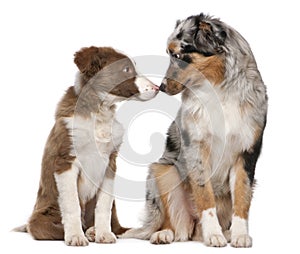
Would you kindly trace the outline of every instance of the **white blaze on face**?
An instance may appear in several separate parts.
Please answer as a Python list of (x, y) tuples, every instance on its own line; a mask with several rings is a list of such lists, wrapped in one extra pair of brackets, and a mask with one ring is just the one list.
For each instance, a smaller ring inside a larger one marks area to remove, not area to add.
[(152, 99), (156, 95), (159, 90), (159, 87), (155, 85), (149, 80), (146, 78), (142, 76), (138, 76), (135, 80), (135, 83), (138, 89), (140, 94), (138, 96), (139, 99), (143, 100), (147, 100)]

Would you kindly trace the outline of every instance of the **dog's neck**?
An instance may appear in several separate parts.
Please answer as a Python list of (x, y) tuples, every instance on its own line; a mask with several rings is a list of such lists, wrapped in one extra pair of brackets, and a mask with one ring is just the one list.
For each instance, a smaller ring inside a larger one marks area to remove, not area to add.
[(82, 73), (78, 72), (76, 76), (74, 87), (74, 91), (78, 98), (77, 100), (76, 107), (74, 113), (84, 117), (89, 117), (96, 114), (110, 114), (112, 117), (115, 113), (116, 103), (122, 99), (103, 91), (103, 92), (96, 91), (93, 86), (89, 81), (84, 81), (83, 78)]

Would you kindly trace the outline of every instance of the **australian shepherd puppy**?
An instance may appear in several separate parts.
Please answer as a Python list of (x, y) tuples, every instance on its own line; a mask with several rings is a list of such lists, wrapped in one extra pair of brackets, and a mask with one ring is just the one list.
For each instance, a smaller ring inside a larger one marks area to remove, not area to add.
[(37, 240), (64, 240), (67, 245), (78, 246), (86, 246), (90, 240), (100, 243), (112, 243), (116, 241), (115, 234), (123, 233), (125, 229), (121, 227), (118, 221), (114, 204), (113, 188), (117, 153), (122, 141), (123, 129), (121, 125), (115, 118), (116, 103), (127, 99), (142, 100), (149, 100), (157, 94), (158, 88), (146, 78), (138, 75), (132, 62), (127, 56), (108, 47), (91, 47), (82, 49), (75, 54), (75, 62), (79, 69), (75, 84), (68, 89), (58, 105), (55, 117), (55, 124), (51, 131), (46, 144), (43, 157), (40, 184), (34, 210), (26, 226), (18, 228), (19, 231), (27, 231)]
[(159, 244), (192, 239), (201, 239), (208, 246), (223, 247), (229, 241), (233, 247), (251, 247), (252, 240), (248, 233), (248, 217), (254, 182), (254, 174), (257, 160), (261, 150), (263, 134), (266, 123), (267, 107), (266, 88), (257, 67), (255, 59), (247, 42), (237, 31), (218, 19), (201, 14), (177, 22), (175, 30), (168, 39), (167, 52), (170, 57), (170, 65), (159, 89), (171, 96), (182, 92), (182, 104), (174, 121), (168, 131), (165, 152), (160, 160), (150, 166), (147, 184), (146, 201), (146, 217), (143, 227), (127, 231), (122, 237), (134, 237), (144, 239), (150, 239), (151, 243)]

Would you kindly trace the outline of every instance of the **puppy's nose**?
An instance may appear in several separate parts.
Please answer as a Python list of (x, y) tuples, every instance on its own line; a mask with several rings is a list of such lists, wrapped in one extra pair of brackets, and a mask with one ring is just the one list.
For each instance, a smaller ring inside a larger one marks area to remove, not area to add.
[(159, 88), (160, 91), (165, 92), (166, 84), (165, 83), (161, 83), (160, 87)]
[(150, 90), (155, 91), (159, 91), (159, 87), (154, 84), (149, 82), (150, 83), (146, 85), (145, 91), (152, 91)]
[(157, 85), (153, 84), (152, 87), (153, 90), (158, 91), (159, 91), (159, 87)]

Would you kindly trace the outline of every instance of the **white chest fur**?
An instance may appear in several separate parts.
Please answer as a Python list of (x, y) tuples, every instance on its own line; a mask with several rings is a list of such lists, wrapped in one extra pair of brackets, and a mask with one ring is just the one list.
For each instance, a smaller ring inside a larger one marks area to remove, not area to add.
[(250, 112), (243, 112), (238, 100), (222, 98), (217, 91), (208, 87), (205, 91), (204, 87), (192, 90), (194, 93), (187, 96), (181, 107), (181, 130), (187, 130), (192, 141), (205, 142), (210, 146), (210, 161), (212, 172), (212, 181), (215, 189), (223, 185), (227, 178), (229, 171), (236, 159), (237, 155), (247, 150), (253, 145), (256, 125)]
[(230, 99), (223, 98), (217, 93), (219, 92), (209, 87), (207, 88), (203, 87), (193, 89), (193, 94), (189, 95), (188, 99), (184, 101), (180, 111), (182, 111), (181, 115), (182, 119), (180, 122), (182, 124), (181, 129), (186, 131), (186, 128), (194, 141), (205, 141), (212, 137), (211, 142), (219, 142), (218, 146), (233, 153), (241, 152), (249, 149), (253, 145), (256, 125), (250, 112), (244, 112), (237, 99), (230, 98)]
[(81, 200), (84, 202), (88, 200), (94, 196), (102, 184), (107, 166), (109, 162), (109, 157), (111, 153), (118, 150), (121, 143), (124, 131), (122, 126), (118, 121), (114, 119), (114, 112), (107, 111), (96, 114), (91, 114), (91, 116), (87, 118), (78, 115), (64, 119), (72, 139), (72, 155), (77, 157), (74, 163), (79, 170), (80, 178), (78, 186), (79, 195)]

